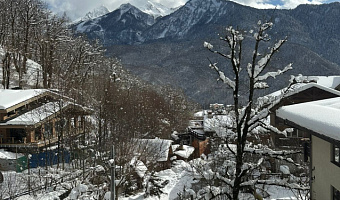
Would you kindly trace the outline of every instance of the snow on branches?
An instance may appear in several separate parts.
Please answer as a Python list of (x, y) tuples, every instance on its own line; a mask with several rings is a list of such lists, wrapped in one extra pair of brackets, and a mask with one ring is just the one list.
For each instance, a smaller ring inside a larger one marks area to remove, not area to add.
[[(276, 79), (276, 76), (280, 75), (291, 69), (292, 64), (288, 65), (281, 70), (278, 70), (273, 72), (269, 71), (264, 74), (262, 74), (265, 70), (274, 54), (279, 51), (281, 47), (287, 40), (287, 38), (278, 41), (271, 47), (269, 52), (263, 55), (259, 51), (259, 46), (260, 42), (269, 42), (270, 38), (266, 31), (272, 28), (273, 24), (274, 23), (270, 22), (262, 23), (261, 20), (257, 23), (258, 27), (258, 31), (253, 34), (253, 38), (256, 40), (252, 58), (252, 62), (247, 64), (246, 68), (249, 76), (254, 82), (253, 89), (263, 89), (269, 87), (265, 80), (271, 77)], [(240, 76), (239, 72), (240, 73), (242, 69), (241, 63), (242, 53), (242, 42), (246, 39), (252, 38), (246, 35), (247, 33), (252, 34), (253, 30), (248, 32), (244, 31), (239, 31), (235, 29), (230, 25), (226, 30), (227, 34), (223, 37), (220, 37), (220, 40), (226, 42), (229, 48), (229, 52), (226, 54), (216, 50), (213, 50), (214, 46), (208, 42), (204, 42), (203, 46), (212, 52), (218, 54), (227, 59), (231, 60), (231, 65), (236, 77)], [(219, 74), (219, 80), (221, 80), (231, 88), (235, 91), (235, 86), (233, 83), (232, 78), (226, 77), (224, 72), (218, 68), (216, 63), (211, 63), (210, 66), (212, 68)]]
[(235, 82), (231, 80), (227, 77), (225, 76), (224, 72), (219, 70), (217, 66), (217, 63), (213, 63), (212, 65), (212, 63), (209, 65), (211, 69), (214, 69), (219, 75), (219, 79), (217, 80), (222, 80), (222, 82), (226, 84), (231, 88), (234, 90), (235, 88)]
[[(275, 181), (253, 177), (254, 173), (259, 173), (268, 160), (276, 159), (299, 167), (291, 158), (287, 158), (288, 155), (299, 153), (299, 151), (275, 151), (269, 148), (269, 143), (265, 141), (259, 141), (265, 134), (274, 133), (286, 135), (293, 130), (289, 129), (281, 131), (269, 124), (267, 119), (271, 108), (279, 102), (281, 98), (276, 98), (268, 96), (257, 99), (256, 91), (260, 89), (269, 88), (267, 81), (270, 78), (275, 78), (293, 68), (291, 63), (281, 69), (272, 71), (270, 69), (270, 62), (273, 57), (287, 40), (287, 37), (272, 43), (267, 31), (273, 27), (273, 23), (258, 21), (256, 30), (244, 31), (237, 30), (231, 26), (227, 27), (225, 35), (219, 39), (225, 44), (226, 52), (218, 49), (208, 42), (204, 42), (203, 46), (211, 52), (220, 56), (226, 60), (226, 68), (222, 68), (208, 59), (210, 63), (209, 67), (216, 72), (218, 79), (232, 89), (234, 102), (232, 110), (229, 113), (229, 117), (234, 121), (223, 127), (226, 129), (225, 134), (216, 140), (211, 140), (216, 142), (218, 147), (204, 161), (199, 163), (204, 166), (198, 167), (195, 165), (197, 169), (205, 170), (201, 174), (201, 178), (206, 180), (207, 186), (198, 191), (197, 196), (207, 199), (211, 199), (217, 196), (226, 197), (229, 199), (238, 199), (240, 194), (249, 193), (249, 187), (253, 192), (257, 184), (274, 184), (285, 187), (290, 187), (294, 189), (306, 189), (289, 183), (283, 180)], [(244, 44), (254, 44), (253, 51), (249, 51), (248, 48), (244, 48)], [(264, 143), (260, 145), (251, 145), (254, 141)], [(253, 42), (242, 43), (246, 40), (253, 40)], [(219, 184), (214, 184), (216, 179)], [(245, 64), (245, 60), (251, 62)], [(249, 56), (248, 60), (245, 56)], [(243, 68), (247, 69), (242, 71)]]

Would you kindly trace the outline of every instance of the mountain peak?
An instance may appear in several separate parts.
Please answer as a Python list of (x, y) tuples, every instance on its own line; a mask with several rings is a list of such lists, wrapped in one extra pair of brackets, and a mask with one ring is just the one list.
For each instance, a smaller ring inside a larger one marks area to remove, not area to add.
[(124, 3), (126, 4), (122, 4), (119, 8), (119, 9), (124, 10), (128, 10), (132, 8), (135, 8), (135, 6), (134, 6), (129, 3)]
[(170, 14), (174, 12), (177, 9), (167, 7), (159, 3), (157, 3), (151, 0), (144, 1), (136, 0), (130, 0), (131, 4), (135, 6), (143, 12), (148, 14), (154, 17), (155, 18), (162, 17)]
[(89, 12), (80, 20), (85, 21), (90, 20), (104, 15), (110, 12), (108, 8), (103, 5), (102, 5), (97, 8), (96, 8), (92, 11)]

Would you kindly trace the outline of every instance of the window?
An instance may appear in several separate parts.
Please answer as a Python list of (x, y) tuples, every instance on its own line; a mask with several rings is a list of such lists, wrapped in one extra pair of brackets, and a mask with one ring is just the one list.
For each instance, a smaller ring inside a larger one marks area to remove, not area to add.
[(333, 200), (340, 200), (340, 191), (333, 187), (332, 186), (333, 193), (332, 191), (333, 195)]
[(63, 118), (61, 119), (56, 122), (55, 123), (55, 127), (56, 131), (59, 135), (66, 131), (66, 125), (67, 121)]
[(304, 134), (303, 135), (303, 131), (296, 129), (295, 128), (293, 132), (289, 132), (287, 133), (287, 137), (296, 138), (303, 138)]
[(333, 144), (333, 162), (339, 166), (340, 166), (340, 145)]
[(42, 138), (42, 127), (41, 126), (35, 129), (35, 140), (41, 140)]
[(48, 139), (52, 138), (53, 128), (53, 124), (51, 123), (47, 123), (45, 124), (44, 125), (44, 136), (47, 140)]
[(24, 137), (26, 137), (26, 133), (25, 129), (15, 128), (11, 128), (10, 131), (10, 136), (12, 140), (13, 138), (15, 142), (19, 142), (20, 143), (24, 141)]

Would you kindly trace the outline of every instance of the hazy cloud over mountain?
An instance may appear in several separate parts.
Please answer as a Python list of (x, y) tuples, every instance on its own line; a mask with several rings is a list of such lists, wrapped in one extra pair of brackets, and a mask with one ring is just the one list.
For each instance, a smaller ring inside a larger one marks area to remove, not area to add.
[(301, 4), (320, 4), (325, 3), (338, 2), (338, 0), (232, 0), (232, 1), (245, 5), (261, 9), (268, 8), (272, 8), (287, 9), (294, 8)]

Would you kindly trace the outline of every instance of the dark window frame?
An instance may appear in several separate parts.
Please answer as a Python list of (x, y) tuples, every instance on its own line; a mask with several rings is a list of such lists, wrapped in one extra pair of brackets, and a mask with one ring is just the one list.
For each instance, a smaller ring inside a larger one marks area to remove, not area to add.
[(340, 145), (334, 144), (332, 146), (332, 163), (333, 163), (338, 166), (340, 167)]
[(340, 191), (336, 189), (336, 188), (332, 186), (332, 199), (335, 200), (340, 200)]

